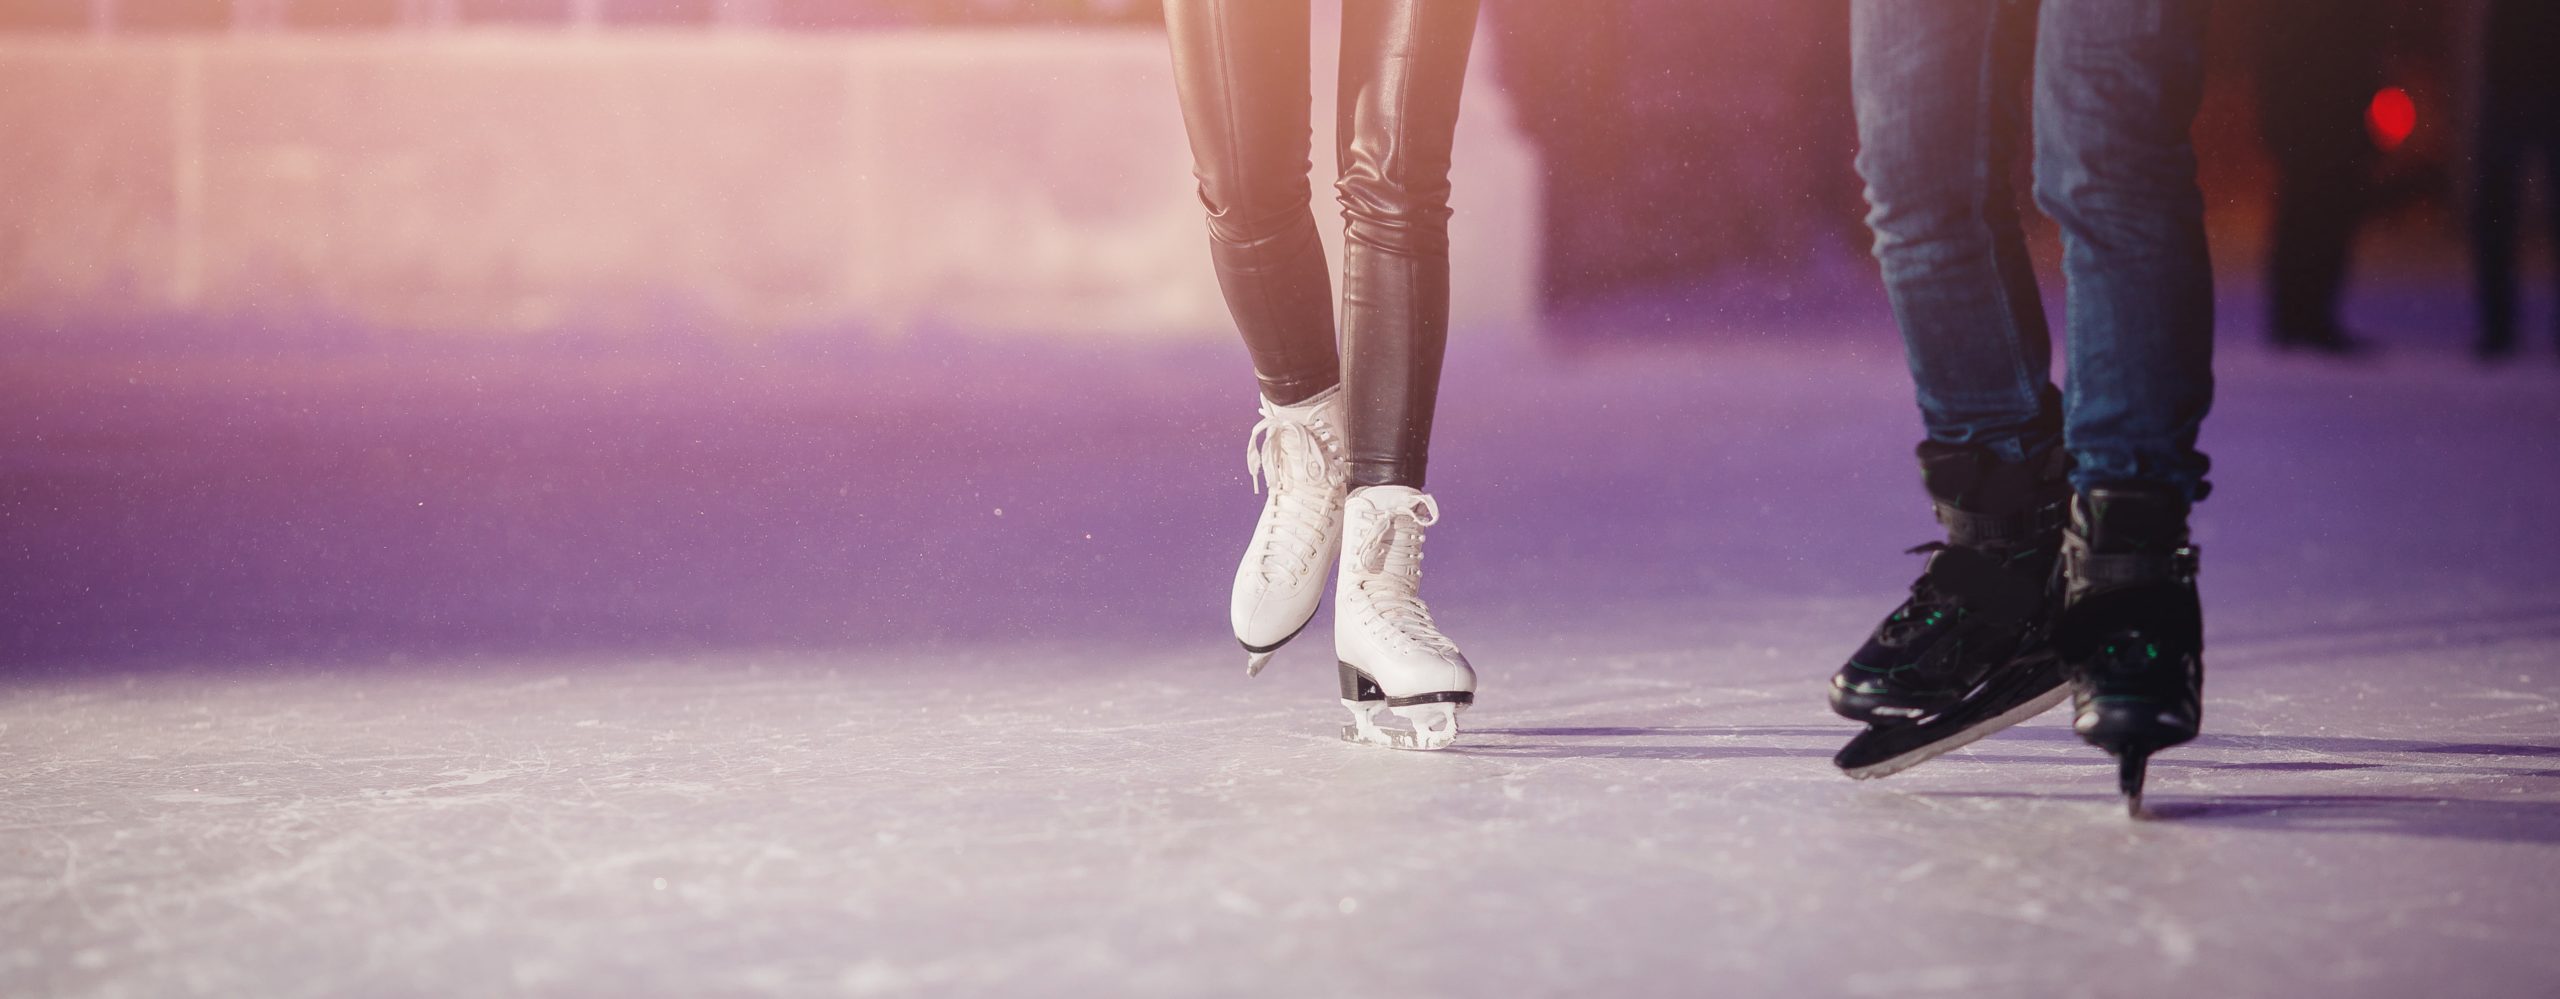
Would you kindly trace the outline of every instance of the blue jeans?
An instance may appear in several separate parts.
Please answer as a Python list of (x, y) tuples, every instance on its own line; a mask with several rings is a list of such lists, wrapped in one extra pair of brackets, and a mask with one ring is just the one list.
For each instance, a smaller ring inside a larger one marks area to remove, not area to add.
[[(2201, 499), (2209, 462), (2194, 446), (2212, 396), (2213, 293), (2189, 128), (2200, 101), (2205, 0), (1853, 0), (1854, 89), (1870, 228), (1931, 441), (1983, 448), (2014, 462), (2067, 446), (2075, 462), (2073, 485), (2158, 483)], [(2013, 174), (2021, 142), (2033, 142), (2033, 197), (2063, 234), (2068, 359), (2065, 388), (2052, 386), (2050, 336), (2022, 230)]]

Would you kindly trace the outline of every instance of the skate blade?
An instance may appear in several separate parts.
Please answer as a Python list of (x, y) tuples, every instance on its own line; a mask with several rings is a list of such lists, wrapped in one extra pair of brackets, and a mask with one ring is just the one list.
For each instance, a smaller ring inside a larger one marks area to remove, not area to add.
[(1264, 669), (1274, 656), (1275, 652), (1263, 652), (1259, 653), (1248, 653), (1247, 676), (1251, 678), (1257, 676)]
[(2143, 803), (2145, 779), (2149, 754), (2148, 749), (2134, 749), (2123, 753), (2119, 758), (2119, 788), (2125, 799), (2128, 818), (2136, 820), (2151, 818)]
[[(1346, 742), (1407, 751), (1436, 751), (1452, 746), (1459, 732), (1456, 717), (1459, 706), (1444, 702), (1391, 708), (1378, 701), (1346, 702), (1355, 720), (1342, 728), (1341, 737)], [(1411, 728), (1391, 728), (1378, 725), (1380, 712), (1390, 712), (1410, 724)]]
[[(1940, 736), (1933, 732), (1929, 722), (1872, 727), (1856, 735), (1834, 760), (1849, 778), (1864, 780), (1890, 776), (1966, 746), (2046, 712), (2070, 695), (2070, 684), (2061, 684), (2012, 708)], [(1872, 763), (1851, 764), (1845, 763), (1879, 741), (1921, 739), (1916, 745)]]

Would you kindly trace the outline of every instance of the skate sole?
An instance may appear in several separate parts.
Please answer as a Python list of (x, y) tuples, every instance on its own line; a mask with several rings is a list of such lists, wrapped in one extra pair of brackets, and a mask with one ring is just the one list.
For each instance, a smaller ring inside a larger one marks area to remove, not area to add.
[[(2040, 667), (2052, 686), (1998, 713), (1941, 733), (1928, 721), (1867, 728), (1852, 739), (1834, 758), (1834, 762), (1849, 778), (1864, 780), (1889, 776), (1966, 746), (2048, 711), (2070, 696), (2072, 686), (2059, 672), (2059, 663), (2047, 659)], [(1889, 754), (1868, 762), (1865, 757), (1880, 750)], [(1909, 741), (1909, 747), (1893, 752), (1890, 747)]]
[(1846, 691), (1835, 676), (1829, 697), (1830, 708), (1834, 714), (1848, 720), (1878, 727), (1912, 724), (1932, 714), (1932, 709), (1884, 701), (1877, 695), (1859, 694)]

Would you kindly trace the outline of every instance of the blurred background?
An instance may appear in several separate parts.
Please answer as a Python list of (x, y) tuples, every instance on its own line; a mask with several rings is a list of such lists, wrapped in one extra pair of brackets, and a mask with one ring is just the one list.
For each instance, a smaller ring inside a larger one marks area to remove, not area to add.
[[(1252, 502), (1232, 457), (1251, 385), (1210, 272), (1155, 4), (1127, 0), (9, 0), (0, 19), (0, 588), (0, 655), (15, 663), (199, 662), (1027, 637), (1087, 626), (1211, 636), (1227, 545)], [(1621, 366), (1715, 378), (1760, 368), (1875, 407), (1839, 418), (1839, 454), (1770, 439), (1815, 490), (1830, 469), (1877, 469), (1874, 509), (1910, 512), (1903, 451), (1918, 434), (1862, 224), (1847, 87), (1846, 4), (1835, 0), (1487, 0), (1455, 172), (1457, 337), (1440, 451), (1451, 478), (1522, 491), (1482, 540), (1511, 570), (1436, 584), (1494, 599), (1550, 557), (1516, 547), (1568, 504), (1495, 451), (1528, 413)], [(2532, 128), (2481, 110), (2549, 99), (2548, 72), (2509, 52), (2550, 5), (2439, 0), (2250, 0), (2217, 4), (2210, 94), (2198, 127), (2228, 353), (2241, 364), (2366, 365), (2401, 385), (2470, 377), (2466, 353), (2551, 367), (2548, 173), (2531, 168)], [(1648, 586), (1644, 560), (1747, 557), (1814, 593), (1874, 590), (1872, 564), (1830, 565), (1799, 526), (1742, 522), (1692, 531), (1694, 550), (1584, 545), (1595, 599)], [(1751, 424), (1757, 411), (1695, 412), (1707, 382), (1668, 381), (1627, 458), (1630, 489), (1657, 490), (1663, 463), (1754, 460), (1737, 434), (1687, 442), (1676, 423)], [(2472, 238), (2522, 247), (2507, 286), (2474, 280)], [(2483, 335), (2479, 288), (2521, 286), (2505, 345)], [(1315, 108), (1331, 107), (1331, 31), (1318, 29)], [(1576, 445), (1619, 430), (1577, 412), (1553, 431)], [(1315, 115), (1318, 191), (1330, 180), (1331, 115)], [(1147, 483), (1187, 498), (1153, 506), (1110, 483)], [(1556, 467), (1552, 483), (1594, 482), (1589, 468)], [(1782, 483), (1730, 501), (1759, 510)], [(2033, 223), (2050, 273), (2052, 229)]]
[[(1486, 0), (1453, 173), (1455, 318), (1432, 451), (1431, 610), (1484, 677), (1464, 744), (1440, 755), (1348, 749), (1321, 637), (1295, 642), (1250, 685), (1223, 616), (1237, 553), (1261, 504), (1238, 452), (1255, 418), (1255, 387), (1215, 283), (1155, 3), (1136, 0), (0, 0), (0, 915), (0, 995), (1652, 995), (2040, 995), (2549, 994), (2560, 847), (2560, 676), (2560, 339), (2554, 339), (2552, 0), (2218, 0), (2199, 146), (2219, 285), (2213, 495), (2195, 514), (2214, 670), (2208, 733), (2153, 765), (2163, 822), (2126, 826), (2103, 758), (2053, 715), (1886, 784), (1846, 782), (1826, 762), (1849, 733), (1819, 688), (1910, 582), (1933, 525), (1910, 451), (1922, 433), (1853, 176), (1845, 0)], [(1314, 109), (1331, 109), (1337, 0), (1316, 0)], [(1317, 209), (1331, 241), (1331, 114), (1314, 115)], [(2030, 219), (2051, 312), (2062, 306), (2052, 226)]]
[[(0, 315), (54, 322), (117, 315), (322, 317), (404, 329), (544, 331), (670, 321), (707, 332), (1073, 325), (1100, 335), (1213, 335), (1222, 318), (1191, 257), (1178, 120), (1170, 116), (1153, 2), (1130, 0), (15, 0), (0, 11), (0, 69), (9, 75)], [(1720, 0), (1706, 17), (1673, 0), (1577, 4), (1489, 2), (1461, 181), (1480, 259), (1460, 262), (1462, 317), (1511, 321), (1640, 293), (1866, 268), (1848, 105), (1845, 3)], [(2316, 326), (2358, 255), (2387, 277), (2462, 266), (2493, 5), (2462, 0), (2251, 0), (2217, 5), (2212, 93), (2198, 127), (2221, 265), (2252, 274), (2285, 244), (2295, 326)]]

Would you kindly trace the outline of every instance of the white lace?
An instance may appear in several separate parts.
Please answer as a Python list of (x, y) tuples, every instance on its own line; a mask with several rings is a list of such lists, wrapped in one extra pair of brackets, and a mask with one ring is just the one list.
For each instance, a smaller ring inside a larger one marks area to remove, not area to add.
[(1266, 505), (1259, 558), (1260, 574), (1268, 581), (1305, 575), (1321, 554), (1320, 547), (1333, 518), (1332, 500), (1347, 480), (1347, 471), (1335, 457), (1329, 429), (1312, 420), (1285, 414), (1265, 400), (1262, 418), (1250, 433), (1246, 450), (1247, 469), (1258, 493), (1268, 482), (1271, 499)]
[(1417, 648), (1443, 655), (1458, 655), (1456, 644), (1438, 631), (1426, 605), (1418, 596), (1424, 528), (1437, 522), (1439, 511), (1436, 499), (1427, 494), (1416, 494), (1393, 509), (1364, 495), (1353, 500), (1378, 510), (1383, 522), (1349, 554), (1352, 564), (1366, 577), (1357, 583), (1367, 609), (1371, 630), (1400, 648)]

